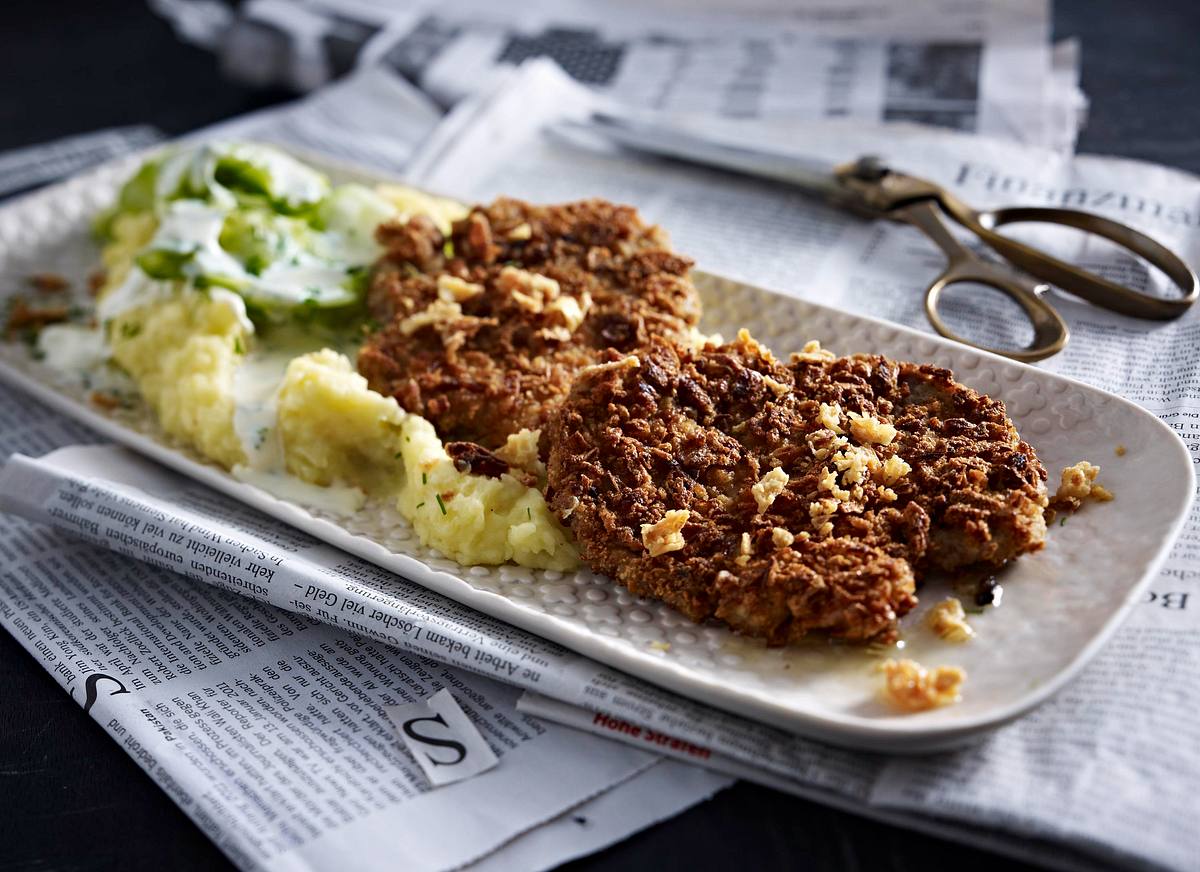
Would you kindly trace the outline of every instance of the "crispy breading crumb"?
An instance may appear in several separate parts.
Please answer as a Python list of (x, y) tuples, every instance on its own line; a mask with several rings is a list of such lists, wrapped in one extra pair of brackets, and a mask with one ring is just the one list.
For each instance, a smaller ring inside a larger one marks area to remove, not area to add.
[(849, 428), (852, 436), (861, 443), (888, 445), (893, 441), (896, 435), (896, 429), (892, 424), (881, 421), (873, 416), (850, 412), (848, 416), (850, 420)]
[(13, 299), (10, 307), (7, 321), (4, 328), (6, 334), (11, 334), (19, 330), (31, 329), (36, 331), (49, 324), (62, 322), (69, 319), (70, 313), (68, 307), (60, 305), (37, 307), (30, 306), (22, 299), (18, 297)]
[(777, 396), (783, 396), (790, 392), (791, 388), (788, 384), (777, 380), (769, 376), (764, 375), (762, 378), (767, 387)]
[(441, 275), (437, 277), (438, 298), (444, 301), (460, 303), (483, 293), (485, 289), (483, 285), (472, 283), (451, 275)]
[(591, 305), (591, 297), (585, 292), (579, 300), (570, 296), (561, 296), (554, 300), (547, 306), (545, 311), (559, 315), (569, 333), (573, 333), (583, 322)]
[(581, 370), (581, 374), (596, 374), (608, 371), (626, 368), (637, 368), (641, 366), (641, 361), (637, 355), (629, 355), (619, 360), (607, 362), (608, 363), (595, 364), (585, 367)]
[(749, 562), (751, 551), (751, 540), (749, 532), (742, 532), (739, 542), (739, 552), (734, 562), (740, 566), (746, 566)]
[(98, 407), (107, 411), (111, 411), (122, 407), (124, 403), (121, 397), (111, 393), (98, 391), (93, 391), (90, 396), (91, 402)]
[(966, 615), (960, 600), (954, 597), (948, 597), (933, 607), (926, 618), (930, 627), (940, 638), (953, 642), (965, 642), (974, 637), (975, 632), (966, 619)]
[(879, 668), (884, 674), (883, 696), (890, 705), (905, 712), (917, 712), (952, 704), (960, 699), (961, 689), (966, 679), (966, 673), (962, 668), (953, 666), (939, 666), (930, 670), (909, 659), (895, 660), (889, 659), (880, 664)]
[(819, 420), (824, 427), (836, 434), (842, 434), (844, 431), (840, 424), (841, 420), (842, 410), (840, 404), (836, 403), (830, 404), (824, 403), (820, 403)]
[(59, 274), (45, 272), (47, 273), (37, 273), (29, 276), (29, 281), (32, 286), (39, 291), (45, 293), (55, 293), (67, 290), (70, 286), (70, 282), (63, 276)]
[(823, 498), (814, 501), (809, 505), (810, 520), (819, 538), (825, 538), (833, 532), (832, 516), (837, 512), (838, 500), (831, 498)]
[(508, 435), (505, 444), (494, 452), (498, 457), (513, 467), (532, 472), (541, 472), (541, 466), (538, 447), (541, 430), (524, 428), (516, 433)]
[(830, 493), (833, 498), (838, 501), (848, 501), (851, 497), (851, 492), (838, 486), (837, 479), (837, 475), (833, 470), (825, 469), (819, 474), (818, 483), (818, 490), (824, 492)]
[(1081, 461), (1062, 470), (1059, 489), (1049, 504), (1054, 510), (1075, 511), (1086, 501), (1106, 502), (1114, 499), (1112, 492), (1095, 481), (1101, 468), (1086, 461)]
[(911, 470), (911, 466), (896, 454), (885, 460), (876, 472), (876, 477), (882, 484), (890, 486), (895, 484), (901, 478), (907, 475)]
[(810, 340), (805, 344), (800, 352), (794, 352), (790, 358), (791, 362), (809, 361), (810, 362), (821, 362), (836, 360), (836, 355), (831, 351), (823, 349), (819, 341), (815, 340)]
[(789, 475), (777, 466), (768, 472), (755, 484), (751, 488), (751, 493), (756, 502), (759, 514), (765, 513), (771, 506), (778, 495), (782, 493), (789, 481)]
[(660, 521), (653, 524), (641, 524), (641, 534), (643, 543), (652, 557), (684, 548), (686, 543), (681, 532), (691, 514), (689, 510), (668, 510)]
[(706, 334), (693, 327), (689, 332), (687, 344), (692, 348), (698, 351), (710, 346), (714, 348), (724, 344), (724, 340), (721, 334), (717, 333), (710, 334)]
[(427, 326), (436, 326), (448, 324), (463, 317), (461, 304), (439, 298), (431, 303), (425, 309), (410, 316), (402, 321), (399, 326), (400, 332), (404, 335), (410, 335)]
[(1118, 444), (1115, 448), (1115, 454), (1120, 457), (1125, 456), (1127, 452), (1127, 447), (1123, 444)]
[(778, 548), (788, 548), (793, 544), (796, 538), (791, 532), (784, 528), (775, 526), (772, 530), (772, 542)]
[(751, 335), (747, 329), (742, 328), (737, 332), (736, 343), (746, 349), (747, 353), (753, 354), (765, 361), (769, 363), (775, 362), (774, 356), (770, 349), (762, 345)]
[(870, 447), (845, 445), (834, 457), (833, 461), (837, 469), (842, 475), (842, 481), (846, 484), (859, 484), (881, 467), (877, 456)]

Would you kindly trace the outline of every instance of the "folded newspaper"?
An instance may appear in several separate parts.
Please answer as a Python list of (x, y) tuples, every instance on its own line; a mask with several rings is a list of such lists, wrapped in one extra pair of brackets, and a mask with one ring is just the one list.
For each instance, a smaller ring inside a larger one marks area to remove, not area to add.
[(381, 64), (405, 77), (444, 107), (485, 89), (509, 68), (529, 58), (549, 57), (578, 82), (629, 105), (680, 115), (750, 119), (912, 121), (1071, 151), (1086, 105), (1078, 88), (1078, 56), (1071, 45), (1049, 47), (1050, 0), (987, 3), (922, 0), (897, 4), (816, 0), (687, 3), (685, 15), (677, 2), (538, 2), (515, 5), (469, 0), (446, 4), (383, 0), (350, 4), (331, 0), (252, 0), (239, 6), (207, 0), (157, 0), (152, 5), (172, 21), (182, 37), (219, 53), (226, 74), (250, 83), (283, 83), (305, 91), (355, 68)]
[[(540, 716), (873, 816), (1063, 867), (1190, 868), (1197, 852), (1190, 836), (1200, 772), (1194, 709), (1200, 694), (1200, 634), (1191, 590), (1200, 525), (1194, 517), (1146, 602), (1084, 674), (1049, 704), (968, 750), (932, 758), (892, 759), (834, 750), (672, 696), (467, 610), (317, 544), (202, 489), (111, 448), (82, 448), (8, 463), (0, 489), (9, 508), (154, 566), (151, 601), (165, 589), (181, 602), (203, 590), (162, 573), (162, 566), (311, 619), (335, 596), (362, 605), (352, 655), (324, 638), (328, 630), (255, 604), (240, 606), (269, 628), (268, 613), (305, 646), (266, 664), (288, 685), (281, 659), (312, 684), (296, 692), (328, 694), (325, 682), (358, 681), (336, 654), (374, 681), (366, 666), (383, 640), (420, 666), (433, 657), (466, 688), (507, 684), (534, 692), (496, 711), (525, 732), (534, 729), (511, 709)], [(699, 265), (923, 328), (919, 289), (941, 266), (936, 254), (906, 227), (859, 222), (779, 188), (633, 157), (561, 133), (564, 107), (586, 112), (591, 96), (552, 67), (534, 63), (453, 111), (408, 163), (412, 182), (474, 199), (504, 192), (548, 201), (594, 194), (635, 203), (651, 218), (669, 225), (680, 249), (705, 253)], [(802, 144), (806, 153), (836, 160), (875, 150), (909, 171), (934, 178), (983, 206), (1014, 200), (1084, 206), (1142, 227), (1195, 262), (1200, 251), (1200, 182), (1185, 174), (1121, 160), (1080, 158), (952, 133), (843, 124), (789, 125), (729, 121), (720, 134)], [(1192, 424), (1200, 403), (1196, 316), (1150, 327), (1056, 296), (1076, 335), (1069, 349), (1046, 366), (1127, 395), (1159, 414), (1200, 449)], [(64, 540), (11, 521), (18, 570), (0, 577), (12, 597), (41, 602), (42, 609), (9, 608), (0, 620), (33, 650), (44, 645), (65, 686), (86, 687), (84, 667), (61, 650), (74, 645), (49, 616), (79, 588), (56, 590), (41, 559), (66, 562)], [(29, 447), (16, 446), (17, 423), (5, 441), (28, 456), (84, 437), (70, 424), (47, 415)], [(369, 99), (386, 73), (373, 70), (341, 85), (342, 100), (373, 111), (362, 116), (396, 119)], [(130, 635), (146, 647), (144, 668), (156, 675), (168, 634), (140, 615)], [(324, 117), (305, 104), (287, 112), (290, 129), (318, 143)], [(220, 801), (216, 787), (206, 796), (229, 817), (216, 825), (252, 828), (255, 807)], [(170, 696), (161, 701), (172, 713), (135, 709), (131, 720), (157, 718), (166, 732), (192, 717)], [(233, 131), (287, 140), (277, 115), (240, 122)], [(261, 572), (221, 570), (221, 561), (202, 558), (244, 548)], [(263, 640), (264, 632), (235, 610), (233, 594), (219, 593), (212, 600)], [(105, 565), (100, 550), (77, 544), (89, 569)], [(97, 680), (95, 707), (112, 703), (113, 684)], [(198, 782), (208, 785), (218, 770), (197, 754)], [(454, 790), (503, 775), (503, 766), (444, 790)], [(83, 598), (101, 625), (112, 618)], [(17, 402), (12, 398), (5, 418), (18, 422)]]

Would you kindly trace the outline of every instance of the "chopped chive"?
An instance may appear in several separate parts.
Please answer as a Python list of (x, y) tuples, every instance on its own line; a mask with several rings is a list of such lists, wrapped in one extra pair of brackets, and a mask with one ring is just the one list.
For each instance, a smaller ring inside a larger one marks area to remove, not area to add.
[(1065, 514), (1061, 519), (1059, 523), (1060, 528), (1063, 524), (1064, 526), (1067, 520), (1067, 516)]
[(423, 485), (427, 484), (427, 474), (424, 472), (422, 472), (421, 480)]
[(425, 505), (425, 501), (421, 501), (423, 502), (418, 503), (415, 508), (419, 509)]
[(442, 498), (440, 494), (435, 494), (435, 498), (437, 502), (443, 516), (447, 515), (447, 510)]
[(402, 451), (399, 451), (394, 454), (394, 459), (401, 459), (402, 455)]
[(532, 521), (531, 507), (527, 507), (527, 516), (530, 521)]
[(244, 348), (240, 337), (234, 337), (234, 347), (235, 353), (240, 355), (244, 353)]

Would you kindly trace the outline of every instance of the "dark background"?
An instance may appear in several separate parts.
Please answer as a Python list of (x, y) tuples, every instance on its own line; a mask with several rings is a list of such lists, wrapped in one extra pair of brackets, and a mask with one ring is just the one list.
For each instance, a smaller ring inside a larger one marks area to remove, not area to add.
[[(233, 868), (184, 815), (13, 639), (0, 631), (0, 870), (218, 870)], [(287, 92), (252, 90), (220, 79), (213, 56), (175, 41), (169, 27), (137, 2), (52, 3), (5, 2), (0, 22), (0, 150), (119, 124), (149, 123), (172, 135), (292, 97)], [(1020, 869), (1025, 866), (972, 849), (883, 825), (754, 786), (740, 784), (674, 819), (566, 868), (579, 871), (639, 868), (841, 870)], [(1200, 2), (1117, 2), (1113, 0), (1059, 0), (1054, 10), (1054, 36), (1082, 38), (1083, 86), (1091, 100), (1090, 120), (1079, 141), (1079, 151), (1136, 157), (1200, 172)]]

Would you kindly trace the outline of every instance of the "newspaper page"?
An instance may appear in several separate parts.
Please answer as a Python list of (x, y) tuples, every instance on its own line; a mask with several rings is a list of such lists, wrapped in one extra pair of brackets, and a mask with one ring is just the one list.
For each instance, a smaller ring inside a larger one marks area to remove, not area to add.
[[(1190, 832), (1200, 771), (1193, 713), (1200, 694), (1200, 611), (1196, 604), (1200, 518), (1194, 514), (1141, 608), (1079, 680), (1051, 703), (994, 736), (982, 749), (937, 758), (890, 761), (870, 783), (869, 802), (944, 818), (973, 821), (1068, 840), (1115, 860), (1136, 857), (1182, 869), (1197, 857), (1196, 845), (1178, 834)], [(856, 219), (784, 188), (578, 142), (545, 130), (566, 105), (578, 110), (585, 96), (551, 68), (523, 70), (487, 101), (493, 112), (475, 107), (470, 129), (455, 128), (452, 142), (436, 137), (414, 161), (414, 182), (479, 200), (502, 193), (550, 201), (597, 195), (632, 203), (668, 228), (680, 250), (698, 253), (699, 266), (848, 309), (928, 330), (920, 292), (945, 265), (940, 253), (911, 227)], [(914, 128), (811, 125), (785, 131), (755, 122), (706, 128), (733, 141), (767, 142), (833, 163), (876, 152), (899, 168), (944, 184), (967, 202), (983, 207), (1012, 203), (1068, 206), (1096, 211), (1144, 230), (1192, 263), (1200, 262), (1200, 181), (1185, 173), (1130, 161), (1087, 156), (1071, 159), (1002, 142)], [(1102, 311), (1056, 291), (1051, 294), (1074, 333), (1068, 348), (1043, 366), (1126, 396), (1161, 416), (1200, 455), (1200, 312), (1172, 322), (1145, 322)], [(1095, 271), (1165, 295), (1165, 276), (1090, 240), (1030, 231), (1030, 239)], [(980, 298), (958, 312), (963, 331), (998, 344), (1022, 338), (1009, 310)], [(689, 720), (665, 717), (660, 726)], [(614, 712), (636, 722), (635, 713)]]
[(254, 0), (224, 14), (200, 17), (194, 3), (157, 3), (186, 38), (220, 51), (225, 73), (249, 82), (285, 82), (308, 91), (356, 66), (385, 65), (415, 84), (446, 108), (486, 87), (500, 74), (528, 58), (548, 57), (579, 82), (635, 107), (703, 117), (911, 121), (1070, 150), (1078, 128), (1062, 126), (1077, 96), (1077, 55), (1051, 53), (1048, 0), (1022, 0), (1000, 4), (923, 0), (898, 4), (812, 0), (791, 3), (545, 2), (501, 5), (475, 0), (436, 5), (398, 0), (347, 4), (316, 0)]
[[(198, 585), (153, 564), (141, 564), (108, 550), (9, 517), (0, 522), (0, 621), (241, 869), (320, 869), (350, 863), (355, 869), (451, 869), (488, 857), (490, 864), (518, 856), (531, 868), (543, 868), (625, 836), (712, 793), (728, 779), (695, 773), (681, 763), (629, 786), (663, 762), (650, 750), (623, 748), (516, 712), (517, 691), (505, 685), (316, 621), (305, 614), (273, 608), (218, 587), (242, 592), (216, 553), (229, 531), (196, 533), (187, 548), (217, 586)], [(475, 741), (499, 758), (501, 765), (475, 777), (434, 790), (413, 749), (405, 749), (385, 714), (387, 707), (418, 703), (447, 690), (474, 728), (418, 733), (446, 764)], [(113, 534), (154, 536), (154, 521), (146, 517), (138, 526), (118, 498), (94, 506)], [(608, 811), (579, 811), (616, 786), (637, 792), (643, 820), (613, 813), (632, 796)], [(570, 811), (592, 823), (586, 839), (566, 840), (535, 832)], [(270, 534), (281, 554), (303, 546), (303, 539), (279, 525)], [(67, 499), (78, 519), (89, 502), (85, 488)], [(248, 577), (266, 580), (273, 562), (268, 557)], [(246, 539), (236, 545), (242, 555), (255, 553)], [(558, 776), (569, 765), (572, 779)]]

